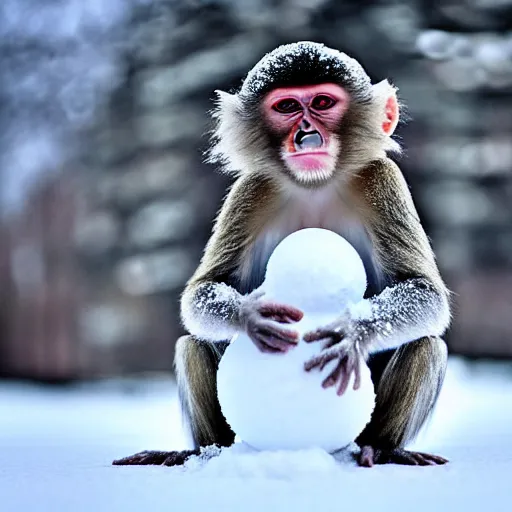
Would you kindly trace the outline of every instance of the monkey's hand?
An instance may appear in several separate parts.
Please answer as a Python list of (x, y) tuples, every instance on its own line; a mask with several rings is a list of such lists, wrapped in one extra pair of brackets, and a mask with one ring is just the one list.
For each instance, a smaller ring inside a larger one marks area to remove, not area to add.
[(352, 374), (354, 374), (353, 390), (357, 390), (360, 386), (361, 380), (360, 368), (361, 360), (366, 358), (367, 354), (363, 347), (366, 346), (361, 337), (357, 324), (350, 321), (348, 315), (343, 315), (340, 319), (327, 326), (308, 333), (303, 338), (305, 342), (325, 341), (322, 352), (305, 363), (305, 371), (311, 371), (314, 367), (322, 370), (329, 362), (337, 360), (336, 366), (324, 380), (322, 384), (323, 389), (337, 385), (337, 393), (340, 397), (347, 389)]
[(259, 349), (261, 351), (267, 353), (273, 353), (286, 352), (298, 343), (299, 336), (298, 332), (282, 328), (279, 324), (287, 324), (299, 321), (303, 316), (303, 312), (291, 306), (276, 303), (262, 300), (263, 293), (258, 291), (247, 296), (240, 309), (240, 326), (247, 334)]

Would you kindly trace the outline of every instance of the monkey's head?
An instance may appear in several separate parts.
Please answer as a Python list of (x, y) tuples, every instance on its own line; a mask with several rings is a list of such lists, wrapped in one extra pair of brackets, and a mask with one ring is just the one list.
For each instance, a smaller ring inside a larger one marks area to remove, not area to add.
[(349, 173), (376, 158), (383, 157), (388, 150), (398, 150), (398, 145), (391, 138), (398, 121), (398, 105), (395, 88), (385, 81), (372, 85), (370, 79), (360, 64), (345, 54), (318, 43), (300, 42), (279, 47), (259, 61), (248, 74), (238, 92), (234, 95), (218, 91), (219, 101), (214, 115), (217, 119), (216, 142), (211, 151), (211, 160), (221, 161), (227, 171), (240, 174), (246, 171), (285, 176), (302, 186), (315, 187), (321, 186), (337, 176)]

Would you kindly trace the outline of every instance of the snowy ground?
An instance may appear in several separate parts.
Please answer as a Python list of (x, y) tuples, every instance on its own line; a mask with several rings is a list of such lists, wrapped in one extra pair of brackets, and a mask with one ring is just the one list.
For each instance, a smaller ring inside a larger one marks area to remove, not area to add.
[(512, 366), (501, 364), (467, 364), (452, 358), (444, 391), (428, 430), (416, 443), (417, 449), (430, 450), (452, 459), (445, 467), (409, 467), (385, 466), (369, 469), (357, 468), (351, 463), (335, 463), (330, 456), (318, 450), (293, 453), (251, 453), (239, 448), (227, 450), (218, 458), (202, 464), (197, 461), (184, 470), (164, 467), (113, 467), (110, 460), (144, 449), (167, 449), (187, 447), (187, 440), (182, 430), (173, 384), (169, 381), (137, 383), (88, 385), (66, 390), (17, 385), (0, 385), (0, 511), (63, 511), (172, 510), (177, 511), (344, 510), (348, 506), (357, 510), (466, 511), (510, 511), (512, 501)]

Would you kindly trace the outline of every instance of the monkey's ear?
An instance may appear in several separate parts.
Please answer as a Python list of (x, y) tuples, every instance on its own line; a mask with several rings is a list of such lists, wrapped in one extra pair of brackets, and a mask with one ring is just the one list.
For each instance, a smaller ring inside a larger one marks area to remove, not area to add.
[(382, 129), (386, 136), (391, 136), (394, 132), (399, 120), (399, 106), (396, 93), (396, 88), (391, 85), (387, 80), (384, 80), (372, 86), (374, 100), (379, 110), (380, 116), (382, 120)]

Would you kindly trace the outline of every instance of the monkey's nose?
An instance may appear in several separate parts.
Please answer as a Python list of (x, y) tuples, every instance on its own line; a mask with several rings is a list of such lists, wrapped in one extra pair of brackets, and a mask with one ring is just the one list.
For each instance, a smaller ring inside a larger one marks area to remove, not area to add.
[(312, 127), (311, 126), (310, 122), (306, 119), (304, 118), (300, 124), (300, 128), (305, 131)]
[(300, 129), (295, 136), (295, 143), (296, 149), (304, 150), (305, 149), (315, 149), (319, 148), (323, 145), (323, 141), (321, 136), (318, 131), (310, 132), (306, 132)]

